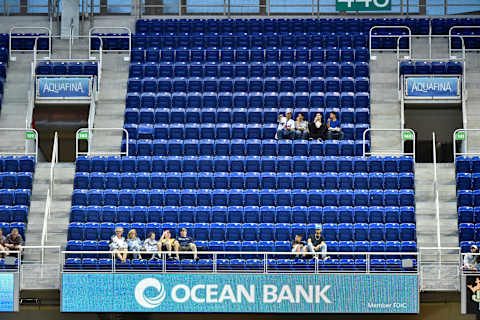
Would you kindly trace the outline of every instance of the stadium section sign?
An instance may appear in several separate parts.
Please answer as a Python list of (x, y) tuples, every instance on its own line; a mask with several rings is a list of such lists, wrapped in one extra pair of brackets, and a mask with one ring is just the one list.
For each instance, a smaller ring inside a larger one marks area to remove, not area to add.
[(64, 273), (62, 277), (62, 312), (179, 312), (288, 313), (418, 313), (419, 306), (418, 287), (418, 277), (414, 274), (331, 274), (319, 275), (297, 274), (141, 274), (124, 273), (106, 274)]
[(336, 0), (336, 11), (374, 11), (391, 10), (391, 0)]
[(405, 98), (422, 99), (459, 99), (461, 95), (460, 88), (460, 77), (424, 77), (409, 76), (405, 78)]
[(91, 97), (91, 77), (37, 77), (37, 86), (36, 90), (37, 94), (37, 98), (50, 99), (85, 99)]

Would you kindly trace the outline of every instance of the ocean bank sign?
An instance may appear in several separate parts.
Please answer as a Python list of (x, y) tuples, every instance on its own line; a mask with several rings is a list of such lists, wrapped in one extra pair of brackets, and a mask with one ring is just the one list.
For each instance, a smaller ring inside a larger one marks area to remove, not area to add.
[(373, 274), (324, 274), (320, 275), (296, 274), (138, 274), (127, 273), (105, 274), (63, 273), (62, 278), (62, 312), (211, 312), (234, 313), (394, 313), (419, 313), (418, 275), (410, 274), (401, 275)]
[(439, 77), (435, 76), (429, 77), (423, 77), (409, 76), (405, 78), (405, 98), (416, 99), (460, 99), (461, 93), (460, 77)]
[(91, 95), (91, 85), (92, 77), (37, 77), (37, 98), (44, 99), (88, 99)]

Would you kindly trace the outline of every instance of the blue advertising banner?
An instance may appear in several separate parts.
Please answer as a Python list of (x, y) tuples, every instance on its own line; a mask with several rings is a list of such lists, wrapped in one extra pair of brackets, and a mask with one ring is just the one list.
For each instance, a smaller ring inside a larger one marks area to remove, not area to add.
[(457, 77), (406, 77), (406, 97), (423, 98), (460, 98), (459, 78)]
[(62, 312), (204, 312), (257, 313), (418, 313), (418, 275), (384, 274), (318, 274), (314, 275), (304, 274), (147, 274), (143, 273), (105, 274), (64, 273), (62, 277)]
[(0, 312), (11, 312), (15, 311), (15, 278), (14, 280), (15, 274), (10, 272), (8, 273), (0, 273)]
[(90, 98), (90, 77), (37, 77), (37, 98)]

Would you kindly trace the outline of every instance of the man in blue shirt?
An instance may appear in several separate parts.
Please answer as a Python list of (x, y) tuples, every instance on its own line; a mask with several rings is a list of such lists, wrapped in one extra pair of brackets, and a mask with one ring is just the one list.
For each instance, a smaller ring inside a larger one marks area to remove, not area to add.
[(176, 255), (176, 259), (179, 260), (179, 252), (182, 251), (192, 251), (194, 255), (194, 259), (196, 260), (198, 259), (197, 254), (197, 248), (192, 238), (188, 236), (187, 235), (187, 229), (183, 227), (180, 231), (180, 236), (176, 238), (176, 240), (174, 244), (175, 253)]
[(329, 118), (327, 122), (328, 132), (328, 139), (333, 139), (342, 140), (344, 135), (341, 129), (340, 121), (336, 118), (336, 114), (332, 111)]

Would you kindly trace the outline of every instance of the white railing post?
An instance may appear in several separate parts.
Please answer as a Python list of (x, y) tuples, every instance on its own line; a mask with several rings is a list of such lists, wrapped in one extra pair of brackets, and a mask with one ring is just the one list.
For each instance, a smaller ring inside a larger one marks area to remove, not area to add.
[[(81, 128), (77, 130), (75, 135), (76, 147), (76, 158), (81, 155), (91, 156), (96, 155), (117, 155), (121, 156), (128, 155), (128, 141), (129, 137), (127, 129), (122, 128), (96, 128), (90, 127), (92, 128)], [(93, 132), (96, 131), (119, 131), (125, 134), (126, 143), (126, 147), (125, 152), (119, 151), (121, 152), (100, 152), (92, 151), (93, 148), (91, 142), (92, 144)], [(79, 151), (79, 140), (87, 140), (88, 148), (86, 152)], [(79, 132), (88, 132), (87, 139), (79, 139)]]
[(437, 166), (436, 144), (436, 137), (435, 132), (432, 132), (433, 155), (433, 165), (434, 175), (433, 184), (435, 200), (436, 212), (436, 220), (437, 228), (436, 232), (437, 240), (437, 247), (440, 248), (441, 246), (441, 242), (440, 221), (440, 214), (439, 193), (438, 187)]

